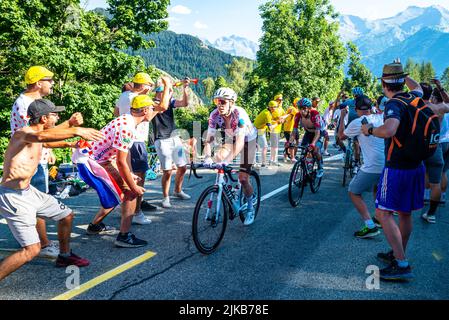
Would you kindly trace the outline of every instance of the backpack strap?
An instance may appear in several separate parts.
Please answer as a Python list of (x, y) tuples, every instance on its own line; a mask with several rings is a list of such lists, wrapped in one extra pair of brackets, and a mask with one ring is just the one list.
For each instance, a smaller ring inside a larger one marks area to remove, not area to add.
[(433, 119), (438, 118), (438, 116), (436, 115), (434, 115), (430, 117), (429, 118), (426, 125), (425, 130), (425, 136), (427, 136), (430, 125), (431, 124)]
[(387, 161), (390, 161), (391, 159), (392, 154), (395, 146), (399, 146), (397, 147), (402, 148), (402, 145), (398, 139), (394, 136), (392, 139), (392, 142), (389, 149), (387, 157)]

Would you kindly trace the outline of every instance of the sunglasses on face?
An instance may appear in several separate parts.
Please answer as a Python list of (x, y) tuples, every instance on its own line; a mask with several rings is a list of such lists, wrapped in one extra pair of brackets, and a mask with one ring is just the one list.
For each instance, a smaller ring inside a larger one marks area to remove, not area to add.
[(215, 106), (216, 105), (224, 105), (226, 104), (228, 100), (222, 99), (214, 99)]

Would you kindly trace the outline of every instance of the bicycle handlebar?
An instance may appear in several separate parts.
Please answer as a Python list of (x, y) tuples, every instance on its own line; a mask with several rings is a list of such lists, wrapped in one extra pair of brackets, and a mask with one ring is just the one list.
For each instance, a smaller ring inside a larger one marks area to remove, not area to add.
[(214, 163), (210, 164), (198, 163), (194, 163), (192, 162), (190, 166), (190, 172), (189, 179), (192, 174), (192, 172), (197, 179), (202, 179), (202, 176), (197, 175), (197, 169), (203, 168), (207, 169), (216, 170), (223, 170), (225, 174), (229, 177), (231, 181), (235, 182), (239, 181), (237, 179), (233, 178), (232, 174), (233, 170), (232, 166), (219, 164)]

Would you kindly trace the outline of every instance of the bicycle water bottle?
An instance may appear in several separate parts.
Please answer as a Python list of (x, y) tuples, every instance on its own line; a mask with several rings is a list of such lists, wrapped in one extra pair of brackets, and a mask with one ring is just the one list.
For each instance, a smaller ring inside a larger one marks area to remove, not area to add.
[(313, 170), (313, 155), (309, 152), (308, 152), (305, 159), (306, 167), (309, 173), (311, 173)]

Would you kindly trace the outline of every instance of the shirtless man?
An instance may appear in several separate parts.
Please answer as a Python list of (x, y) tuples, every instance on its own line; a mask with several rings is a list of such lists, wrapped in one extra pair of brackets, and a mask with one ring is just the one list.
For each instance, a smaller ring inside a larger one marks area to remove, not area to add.
[(58, 221), (58, 237), (60, 245), (60, 253), (56, 261), (57, 267), (65, 267), (71, 265), (82, 267), (89, 265), (89, 261), (77, 256), (70, 251), (69, 241), (72, 227), (73, 213), (69, 208), (51, 196), (41, 192), (29, 184), (36, 170), (42, 153), (43, 143), (59, 141), (78, 136), (88, 140), (98, 140), (104, 137), (99, 131), (93, 129), (76, 127), (66, 128), (53, 128), (58, 119), (58, 112), (64, 111), (64, 107), (56, 107), (50, 100), (38, 99), (31, 103), (28, 109), (28, 115), (30, 119), (30, 126), (16, 131), (12, 137), (5, 153), (4, 172), (3, 178), (0, 184), (0, 214), (5, 218), (12, 233), (23, 248), (0, 262), (0, 281), (39, 254), (41, 247), (36, 225), (37, 216)]

